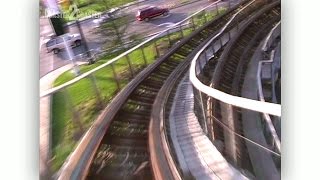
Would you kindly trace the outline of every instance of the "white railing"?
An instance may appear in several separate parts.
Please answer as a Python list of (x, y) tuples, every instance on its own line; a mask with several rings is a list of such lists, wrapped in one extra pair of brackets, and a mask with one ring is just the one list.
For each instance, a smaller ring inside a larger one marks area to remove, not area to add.
[[(208, 106), (201, 101), (198, 105), (208, 116), (203, 118), (211, 128), (208, 135), (217, 139), (221, 138), (224, 143), (224, 147), (222, 147), (229, 159), (235, 163), (239, 162), (238, 155), (238, 143), (245, 143), (250, 160), (252, 164), (254, 172), (261, 171), (263, 175), (272, 173), (275, 177), (279, 176), (277, 168), (281, 159), (281, 151), (280, 147), (281, 143), (277, 135), (274, 127), (264, 119), (260, 117), (261, 113), (281, 117), (281, 105), (273, 103), (259, 101), (258, 99), (256, 90), (250, 93), (251, 99), (232, 95), (214, 88), (218, 85), (215, 84), (216, 76), (212, 77), (210, 87), (199, 80), (203, 78), (208, 83), (208, 77), (204, 77), (207, 73), (218, 74), (222, 71), (221, 66), (224, 62), (219, 59), (214, 58), (219, 50), (225, 46), (226, 51), (230, 50), (235, 42), (251, 23), (260, 18), (263, 13), (273, 14), (272, 8), (278, 8), (280, 1), (275, 1), (268, 4), (259, 4), (259, 0), (253, 0), (248, 5), (244, 7), (230, 19), (228, 23), (221, 29), (219, 33), (209, 40), (196, 54), (193, 58), (190, 67), (189, 78), (194, 87), (199, 92), (201, 100), (201, 94), (207, 98)], [(210, 60), (209, 65), (215, 65), (215, 69), (214, 73), (206, 68)], [(242, 124), (243, 135), (238, 132), (238, 123)], [(223, 132), (216, 132), (214, 128), (223, 129)], [(261, 130), (261, 124), (268, 126)], [(222, 58), (228, 54), (222, 52)], [(248, 18), (240, 18), (245, 14)], [(271, 43), (264, 43), (268, 46), (271, 46)], [(247, 81), (244, 81), (244, 88), (247, 84)], [(234, 107), (239, 107), (236, 112)], [(267, 129), (268, 136), (264, 133)], [(269, 34), (271, 38), (275, 36)], [(216, 64), (211, 64), (213, 60)], [(257, 78), (255, 73), (253, 78)], [(260, 113), (251, 113), (255, 111)], [(241, 91), (245, 94), (248, 92)], [(259, 44), (262, 46), (264, 42)], [(255, 79), (252, 83), (256, 83)], [(277, 18), (280, 16), (273, 16)]]
[(281, 27), (281, 21), (275, 25), (270, 32), (267, 37), (265, 41), (261, 50), (264, 51), (268, 51), (266, 50), (270, 49), (270, 47), (276, 37), (280, 35), (281, 31), (280, 25)]
[(272, 103), (264, 102), (259, 101), (241, 97), (231, 95), (210, 87), (204, 84), (197, 78), (196, 73), (196, 65), (201, 55), (205, 53), (207, 49), (212, 43), (214, 41), (224, 33), (225, 29), (228, 27), (231, 22), (233, 22), (237, 15), (247, 7), (251, 5), (251, 4), (256, 1), (254, 0), (253, 1), (244, 7), (230, 19), (228, 23), (221, 29), (219, 33), (207, 42), (200, 51), (196, 54), (191, 63), (190, 70), (190, 80), (194, 86), (196, 88), (203, 93), (207, 94), (209, 96), (228, 104), (247, 109), (260, 112), (269, 114), (277, 116), (281, 116), (281, 105)]

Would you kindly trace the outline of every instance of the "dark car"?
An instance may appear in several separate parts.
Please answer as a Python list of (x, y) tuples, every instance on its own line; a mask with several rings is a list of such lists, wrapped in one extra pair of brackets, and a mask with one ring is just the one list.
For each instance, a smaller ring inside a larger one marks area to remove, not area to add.
[(166, 8), (149, 7), (145, 7), (147, 8), (139, 9), (136, 15), (136, 19), (139, 21), (143, 21), (144, 20), (148, 21), (149, 19), (157, 16), (164, 15), (164, 16), (168, 14), (169, 10)]

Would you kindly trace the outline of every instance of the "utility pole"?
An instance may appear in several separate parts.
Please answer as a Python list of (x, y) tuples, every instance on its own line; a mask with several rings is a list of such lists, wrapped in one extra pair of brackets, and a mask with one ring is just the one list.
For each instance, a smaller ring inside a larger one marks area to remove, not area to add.
[(87, 56), (89, 59), (88, 58), (89, 64), (89, 65), (94, 63), (94, 62), (91, 52), (88, 47), (87, 42), (83, 33), (80, 23), (78, 19), (76, 19), (76, 24), (79, 30), (80, 35), (85, 49)]
[(63, 37), (62, 36), (65, 47), (66, 50), (69, 58), (69, 61), (70, 59), (73, 65), (73, 70), (75, 75), (78, 76), (80, 73), (80, 71), (77, 64), (75, 63), (74, 59), (74, 55), (72, 49), (71, 50), (68, 44), (66, 38), (68, 37), (64, 36)]
[(79, 8), (78, 10), (77, 5), (72, 2), (70, 3), (72, 3), (70, 7), (69, 8), (72, 12), (72, 14), (76, 20), (75, 19), (77, 27), (79, 31), (85, 50), (86, 53), (88, 58), (89, 64), (93, 64), (94, 62), (92, 55), (88, 47), (87, 42), (84, 35), (81, 25), (78, 18), (77, 19), (78, 12), (79, 14)]

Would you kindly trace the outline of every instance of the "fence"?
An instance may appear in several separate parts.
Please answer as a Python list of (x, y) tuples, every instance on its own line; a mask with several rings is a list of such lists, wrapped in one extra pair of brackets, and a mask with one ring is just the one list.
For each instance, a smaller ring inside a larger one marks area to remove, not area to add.
[[(271, 90), (268, 88), (269, 91), (271, 91), (271, 96), (275, 97), (274, 84), (275, 79), (274, 74), (275, 74), (273, 66), (275, 53), (275, 50), (272, 50), (272, 44), (275, 44), (276, 38), (280, 37), (280, 22), (272, 29), (264, 42), (264, 44), (261, 49), (261, 55), (262, 61), (259, 62), (257, 74), (257, 78), (258, 91), (257, 93), (260, 101), (265, 102), (265, 99), (263, 91), (263, 80), (271, 81), (272, 87), (271, 85)], [(271, 118), (270, 114), (265, 113), (261, 113), (262, 119), (263, 131), (266, 138), (267, 142), (270, 146), (270, 148), (277, 152), (281, 153), (281, 142), (279, 136), (279, 128), (274, 127), (280, 125), (280, 117), (275, 117)], [(262, 75), (262, 71), (263, 67), (267, 67), (267, 77)], [(279, 164), (279, 160), (275, 158), (276, 163)]]
[[(244, 22), (239, 20), (239, 15), (245, 14), (247, 10), (254, 7), (254, 3), (259, 1), (254, 0), (237, 13), (231, 19), (221, 30), (218, 34), (214, 37), (194, 56), (190, 69), (190, 80), (194, 86), (195, 102), (195, 111), (203, 128), (207, 128), (207, 134), (219, 150), (232, 162), (234, 166), (239, 166), (251, 172), (258, 166), (262, 169), (266, 169), (267, 174), (273, 173), (277, 176), (279, 176), (277, 168), (272, 159), (273, 157), (280, 163), (280, 143), (274, 135), (273, 138), (273, 146), (270, 147), (266, 140), (270, 140), (269, 136), (266, 139), (259, 129), (261, 128), (261, 120), (258, 112), (275, 116), (281, 116), (281, 105), (267, 102), (258, 101), (253, 99), (258, 97), (255, 91), (252, 99), (240, 97), (226, 93), (221, 90), (226, 87), (220, 87), (217, 89), (217, 82), (216, 78), (212, 77), (211, 84), (207, 86), (204, 81), (208, 81), (205, 76), (207, 66), (213, 66), (221, 75), (221, 63), (215, 58), (217, 53), (221, 53), (220, 49), (226, 49), (231, 46), (223, 47), (230, 41), (234, 42), (235, 38), (231, 40), (231, 37), (236, 37), (240, 33), (244, 31), (244, 26), (254, 19), (260, 12), (253, 16), (249, 16), (248, 21)], [(239, 90), (243, 95), (248, 97), (252, 94)], [(275, 6), (281, 2), (272, 2), (269, 7)], [(250, 82), (244, 82), (244, 86)], [(232, 27), (235, 23), (237, 27)], [(268, 41), (267, 46), (271, 45)], [(255, 166), (254, 164), (260, 164)]]

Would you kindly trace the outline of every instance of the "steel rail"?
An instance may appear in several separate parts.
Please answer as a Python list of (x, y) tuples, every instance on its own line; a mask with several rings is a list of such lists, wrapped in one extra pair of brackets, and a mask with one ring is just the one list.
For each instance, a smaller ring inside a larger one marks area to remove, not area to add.
[(270, 47), (270, 43), (272, 42), (269, 42), (275, 40), (270, 38), (274, 38), (275, 35), (273, 34), (276, 34), (276, 36), (280, 34), (281, 33), (280, 31), (281, 21), (278, 21), (280, 22), (276, 24), (272, 29), (266, 38), (266, 40), (265, 40), (263, 45), (261, 49), (263, 51), (267, 51)]
[[(281, 152), (281, 144), (279, 138), (273, 125), (269, 114), (265, 113), (262, 113), (265, 120), (270, 131), (271, 135), (273, 138), (273, 142), (275, 145), (277, 151), (280, 152)], [(273, 56), (272, 54), (272, 58), (269, 60), (259, 62), (258, 67), (257, 76), (258, 92), (259, 100), (263, 102), (265, 102), (265, 101), (262, 90), (261, 77), (260, 75), (261, 73), (262, 64), (267, 63), (272, 63), (273, 61)], [(272, 52), (274, 52), (273, 50)]]
[[(262, 113), (265, 120), (270, 131), (271, 135), (273, 138), (273, 144), (278, 152), (281, 152), (281, 143), (279, 138), (274, 127), (273, 123), (272, 123), (270, 115), (266, 113)], [(263, 102), (265, 102), (265, 101), (262, 88), (261, 77), (262, 64), (268, 63), (272, 63), (274, 59), (274, 49), (271, 53), (271, 56), (269, 60), (264, 60), (259, 62), (258, 67), (257, 76), (258, 92), (259, 100)], [(274, 33), (276, 33), (276, 36), (279, 35), (279, 31), (281, 22), (280, 20), (272, 29), (265, 40), (263, 45), (261, 49), (262, 52), (264, 52), (268, 50), (270, 45), (270, 41), (271, 41), (275, 40), (270, 38), (273, 37), (274, 37)]]
[[(188, 168), (186, 164), (175, 164), (172, 153), (176, 151), (171, 149), (166, 135), (165, 114), (166, 114), (165, 109), (166, 105), (169, 100), (169, 96), (175, 85), (180, 78), (187, 70), (189, 66), (192, 57), (199, 48), (192, 51), (189, 57), (176, 68), (170, 75), (165, 83), (159, 91), (156, 97), (155, 101), (153, 105), (150, 124), (149, 129), (149, 146), (154, 148), (150, 148), (151, 158), (152, 167), (157, 170), (159, 175), (162, 175), (170, 172), (165, 172), (159, 167), (155, 167), (159, 164), (167, 164), (176, 180), (183, 179), (194, 179)], [(180, 175), (175, 165), (179, 165), (181, 169), (181, 173)], [(177, 158), (179, 159), (183, 158), (181, 154), (176, 154)], [(171, 139), (175, 145), (177, 143), (177, 139)], [(161, 159), (159, 155), (163, 156)], [(158, 143), (160, 140), (161, 144)], [(163, 160), (166, 159), (166, 162)]]
[[(169, 140), (166, 135), (166, 129), (165, 114), (167, 113), (165, 109), (166, 105), (169, 100), (170, 93), (180, 77), (185, 73), (190, 65), (192, 58), (206, 43), (210, 38), (206, 40), (194, 50), (191, 53), (186, 60), (179, 65), (170, 75), (164, 84), (159, 91), (153, 105), (151, 116), (151, 119), (149, 127), (149, 142), (151, 158), (152, 167), (157, 175), (163, 179), (167, 179), (169, 173), (176, 179), (194, 179), (188, 168), (184, 163), (180, 164), (174, 161), (174, 154), (178, 160), (178, 161), (184, 158), (180, 155), (182, 154), (177, 154), (178, 151), (172, 150), (170, 146)], [(161, 165), (167, 164), (168, 167), (165, 171), (165, 168), (158, 166)], [(177, 143), (177, 139), (171, 139), (173, 144)], [(180, 166), (178, 168), (173, 165)], [(176, 148), (178, 148), (175, 145), (172, 145)]]

